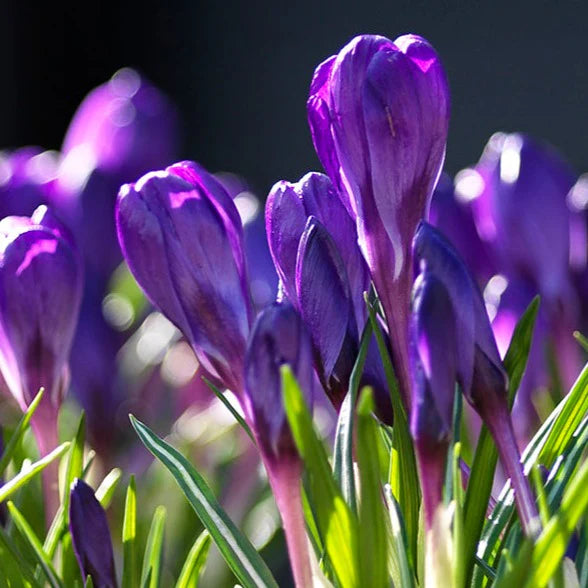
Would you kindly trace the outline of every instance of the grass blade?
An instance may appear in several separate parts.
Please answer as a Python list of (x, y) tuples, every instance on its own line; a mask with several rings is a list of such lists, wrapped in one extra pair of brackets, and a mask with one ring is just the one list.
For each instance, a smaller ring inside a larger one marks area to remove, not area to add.
[(134, 476), (131, 475), (126, 495), (122, 534), (123, 550), (123, 565), (122, 588), (134, 588), (137, 584), (136, 551), (136, 485)]
[(31, 403), (19, 422), (9, 441), (0, 457), (0, 477), (2, 476), (11, 460), (12, 456), (29, 424), (29, 423), (41, 400), (44, 394), (44, 388), (41, 388)]
[(65, 442), (41, 459), (34, 463), (29, 467), (23, 470), (13, 478), (0, 487), (0, 503), (7, 499), (15, 492), (27, 483), (35, 476), (48, 466), (52, 462), (63, 455), (70, 445), (70, 442)]
[(371, 388), (365, 388), (360, 396), (357, 412), (357, 450), (361, 489), (361, 500), (359, 512), (359, 560), (361, 575), (361, 585), (376, 588), (389, 586), (387, 563), (388, 565), (386, 517), (382, 497), (379, 457), (376, 448), (380, 440), (376, 423), (372, 415), (374, 408), (373, 394)]
[(354, 412), (360, 381), (362, 375), (369, 344), (372, 336), (371, 322), (368, 321), (365, 325), (360, 344), (359, 352), (350, 377), (348, 392), (340, 409), (335, 437), (333, 470), (335, 479), (338, 483), (345, 499), (354, 513), (357, 512), (354, 469), (353, 464), (353, 426)]
[(359, 586), (357, 550), (358, 524), (357, 519), (345, 501), (334, 478), (323, 446), (313, 429), (312, 420), (301, 391), (289, 367), (285, 364), (281, 369), (285, 411), (296, 446), (304, 462), (308, 476), (310, 492), (316, 512), (316, 518), (325, 549), (337, 579), (338, 585), (342, 588)]
[(166, 509), (162, 506), (158, 506), (155, 511), (150, 530), (144, 555), (140, 586), (143, 588), (159, 588), (161, 581), (161, 574), (163, 551), (163, 543), (166, 515)]
[(53, 588), (61, 588), (62, 585), (56, 572), (51, 562), (44, 552), (41, 543), (24, 517), (10, 500), (7, 505), (12, 519), (16, 527), (31, 549), (49, 584)]
[(122, 476), (122, 470), (118, 468), (113, 468), (103, 480), (95, 493), (96, 498), (104, 509), (107, 509), (111, 502), (114, 494)]
[(219, 504), (203, 478), (177, 450), (155, 435), (148, 427), (130, 415), (131, 422), (140, 439), (147, 448), (168, 470), (177, 482), (202, 522), (219, 548), (225, 560), (242, 585), (247, 587), (278, 586), (266, 564), (249, 541), (237, 528)]
[(203, 376), (203, 380), (209, 388), (215, 395), (225, 406), (245, 431), (254, 444), (256, 445), (256, 442), (250, 428), (242, 416), (235, 408), (231, 403), (224, 393), (217, 388), (210, 380)]
[(403, 514), (407, 536), (409, 557), (412, 562), (416, 562), (419, 523), (420, 487), (413, 444), (408, 424), (406, 412), (402, 401), (391, 361), (376, 314), (376, 307), (366, 299), (370, 321), (372, 325), (382, 360), (390, 393), (394, 416), (393, 449), (391, 453), (390, 484), (392, 491), (398, 502), (400, 510)]
[(192, 547), (186, 559), (176, 585), (176, 588), (197, 588), (199, 577), (205, 567), (211, 542), (210, 534), (205, 530), (200, 535)]

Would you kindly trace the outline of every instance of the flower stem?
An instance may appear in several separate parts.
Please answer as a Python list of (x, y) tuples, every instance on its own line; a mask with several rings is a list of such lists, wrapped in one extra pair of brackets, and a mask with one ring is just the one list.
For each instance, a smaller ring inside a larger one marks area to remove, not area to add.
[(312, 576), (310, 564), (309, 547), (306, 531), (302, 506), (300, 483), (302, 472), (302, 464), (298, 458), (281, 458), (279, 459), (264, 459), (270, 482), (282, 520), (295, 584), (297, 588), (306, 588), (312, 585)]
[[(31, 426), (36, 440), (41, 458), (57, 447), (58, 443), (57, 424), (57, 414), (53, 415), (51, 410), (43, 410), (43, 406), (39, 406), (36, 412), (31, 419)], [(45, 509), (45, 518), (48, 526), (50, 525), (56, 513), (60, 503), (59, 490), (59, 460), (54, 460), (41, 472), (42, 480)]]
[(520, 455), (515, 438), (511, 418), (505, 402), (493, 415), (492, 419), (486, 419), (486, 423), (496, 444), (501, 461), (507, 475), (510, 479), (519, 516), (524, 533), (530, 537), (536, 537), (540, 529), (538, 512), (528, 479), (525, 477), (520, 459)]

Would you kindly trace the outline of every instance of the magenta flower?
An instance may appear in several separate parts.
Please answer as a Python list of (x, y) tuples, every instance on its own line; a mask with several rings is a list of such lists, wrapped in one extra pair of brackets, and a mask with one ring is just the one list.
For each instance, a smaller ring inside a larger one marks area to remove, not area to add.
[(194, 162), (182, 162), (169, 167), (164, 171), (149, 173), (134, 184), (121, 187), (116, 209), (118, 237), (124, 256), (135, 278), (151, 300), (186, 336), (202, 365), (213, 378), (239, 395), (243, 390), (243, 369), (246, 345), (252, 320), (252, 311), (246, 273), (241, 222), (233, 201), (219, 182)]
[(444, 159), (449, 115), (449, 93), (445, 74), (436, 53), (427, 41), (415, 35), (404, 35), (393, 42), (383, 37), (366, 35), (355, 38), (335, 56), (321, 64), (315, 72), (308, 101), (309, 123), (318, 155), (357, 224), (360, 246), (367, 262), (386, 315), (392, 342), (393, 360), (405, 400), (409, 403), (408, 352), (407, 343), (411, 277), (411, 243), (418, 221), (424, 217)]

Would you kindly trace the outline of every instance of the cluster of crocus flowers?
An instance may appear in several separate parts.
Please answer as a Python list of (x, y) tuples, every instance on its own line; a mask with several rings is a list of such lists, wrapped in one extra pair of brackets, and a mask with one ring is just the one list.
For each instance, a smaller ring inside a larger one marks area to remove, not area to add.
[(200, 166), (192, 162), (183, 162), (168, 167), (165, 171), (149, 173), (134, 184), (122, 186), (116, 209), (117, 230), (122, 250), (133, 274), (150, 299), (181, 331), (192, 347), (204, 371), (212, 381), (236, 394), (254, 434), (281, 512), (295, 575), (300, 586), (308, 585), (310, 569), (299, 489), (301, 465), (288, 429), (282, 404), (280, 366), (288, 364), (311, 399), (313, 378), (310, 340), (298, 315), (291, 306), (283, 303), (271, 305), (261, 312), (254, 324), (253, 310), (244, 251), (243, 229), (235, 203), (221, 183)]

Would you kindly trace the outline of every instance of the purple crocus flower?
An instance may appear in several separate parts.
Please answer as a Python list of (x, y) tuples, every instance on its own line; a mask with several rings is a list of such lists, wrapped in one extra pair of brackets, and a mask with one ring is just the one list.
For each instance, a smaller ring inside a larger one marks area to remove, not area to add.
[[(456, 378), (465, 397), (486, 424), (495, 441), (502, 462), (514, 488), (521, 522), (527, 534), (532, 535), (536, 530), (537, 511), (528, 481), (523, 474), (510, 416), (507, 397), (508, 379), (497, 349), (482, 296), (472, 277), (455, 250), (440, 232), (426, 222), (419, 224), (413, 243), (414, 264), (418, 271), (432, 274), (444, 285), (451, 302), (455, 319), (455, 330)], [(445, 345), (445, 340), (442, 329), (433, 333), (442, 339), (436, 345)], [(429, 350), (434, 348), (430, 339), (427, 343)], [(440, 372), (437, 377), (443, 377), (444, 372)]]
[(308, 545), (301, 502), (300, 485), (302, 465), (293, 441), (283, 406), (281, 366), (289, 365), (308, 403), (312, 407), (314, 374), (312, 368), (312, 351), (310, 338), (300, 317), (290, 304), (281, 302), (270, 305), (259, 315), (254, 325), (248, 345), (245, 363), (245, 382), (244, 409), (255, 435), (269, 479), (283, 522), (293, 572), (297, 587), (312, 585)]
[(60, 404), (67, 384), (67, 360), (77, 320), (82, 288), (82, 273), (80, 257), (68, 231), (44, 205), (35, 210), (31, 217), (6, 217), (0, 221), (0, 326), (1, 330), (0, 367), (10, 391), (24, 411), (42, 386), (47, 390), (42, 407), (56, 411)]
[(534, 285), (551, 312), (559, 312), (562, 307), (574, 308), (575, 302), (569, 275), (570, 243), (570, 225), (571, 215), (565, 199), (577, 178), (567, 164), (552, 148), (537, 142), (525, 135), (496, 133), (489, 141), (476, 168), (484, 184), (480, 195), (471, 201), (480, 234), (491, 243), (500, 256), (501, 271), (511, 278), (523, 279)]
[(315, 146), (320, 159), (356, 221), (360, 244), (385, 312), (392, 341), (392, 357), (405, 401), (409, 403), (408, 362), (408, 322), (411, 282), (411, 243), (418, 221), (424, 217), (444, 159), (449, 115), (449, 95), (446, 77), (436, 52), (426, 40), (414, 35), (406, 35), (392, 41), (380, 36), (364, 35), (355, 38), (339, 52), (318, 67), (312, 81), (308, 103), (309, 121)]
[[(266, 206), (266, 222), (270, 249), (286, 296), (299, 311), (313, 339), (315, 365), (322, 384), (333, 404), (338, 408), (347, 392), (349, 379), (359, 348), (359, 338), (367, 319), (366, 305), (363, 296), (369, 288), (369, 273), (356, 241), (356, 233), (354, 223), (338, 197), (335, 189), (328, 177), (317, 173), (309, 173), (296, 183), (278, 182), (271, 191)], [(392, 411), (384, 373), (375, 342), (369, 346), (362, 384), (374, 386), (378, 415), (387, 422), (392, 422)]]
[(452, 430), (452, 413), (455, 384), (457, 379), (456, 334), (456, 319), (454, 309), (445, 285), (432, 271), (425, 269), (417, 278), (414, 285), (410, 335), (412, 392), (410, 427), (417, 454), (422, 487), (425, 516), (428, 530), (432, 527), (435, 511), (441, 503), (446, 461)]
[(214, 379), (238, 394), (243, 391), (243, 365), (252, 316), (246, 273), (241, 222), (234, 203), (220, 183), (196, 163), (182, 162), (169, 167), (164, 171), (149, 173), (134, 184), (121, 187), (116, 209), (116, 218), (119, 242), (131, 271), (149, 298), (186, 336), (202, 365)]
[(178, 129), (176, 112), (167, 97), (132, 69), (123, 67), (109, 81), (91, 91), (81, 104), (74, 116), (65, 136), (62, 148), (66, 169), (71, 169), (72, 174), (80, 174), (86, 169), (98, 168), (112, 176), (120, 177), (120, 183), (131, 180), (151, 170), (172, 163), (176, 156)]
[(117, 585), (111, 537), (105, 512), (95, 496), (93, 489), (80, 479), (76, 478), (71, 485), (69, 512), (69, 526), (74, 552), (80, 568), (83, 582), (90, 575), (94, 586), (102, 588), (116, 588)]

